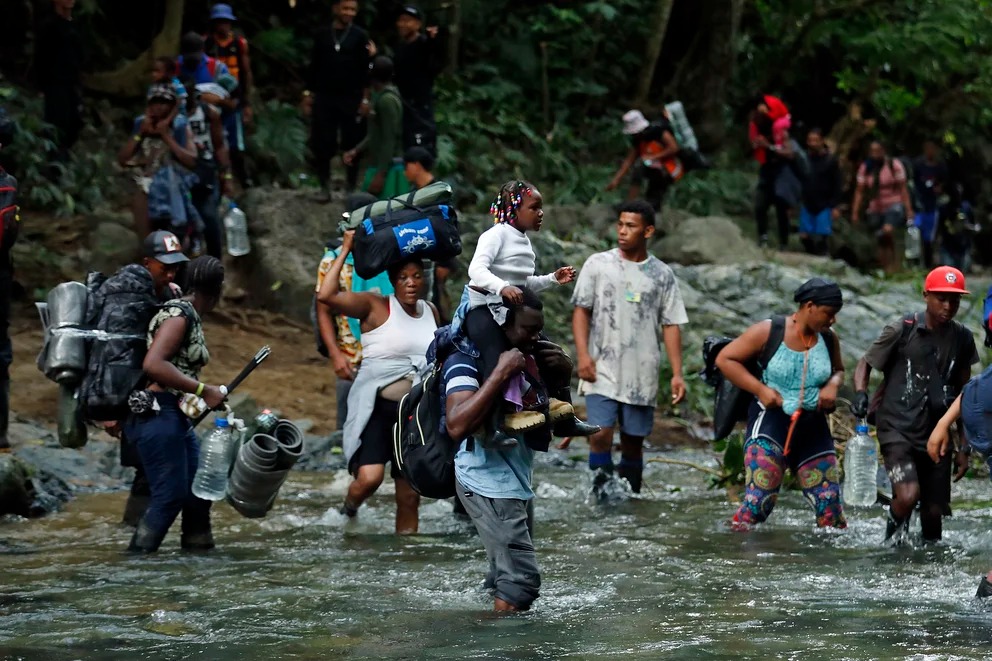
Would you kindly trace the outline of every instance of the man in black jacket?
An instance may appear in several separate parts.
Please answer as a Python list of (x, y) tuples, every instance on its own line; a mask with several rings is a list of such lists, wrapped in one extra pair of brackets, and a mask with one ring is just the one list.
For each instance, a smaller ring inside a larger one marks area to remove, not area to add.
[(418, 145), (436, 154), (436, 126), (434, 118), (433, 89), (435, 79), (444, 66), (444, 50), (438, 27), (430, 26), (422, 33), (423, 15), (420, 9), (413, 5), (404, 5), (401, 9), (396, 24), (399, 41), (394, 49), (395, 81), (404, 103), (403, 140), (405, 150)]
[[(305, 99), (312, 96), (311, 133), (311, 149), (316, 173), (322, 189), (322, 201), (329, 201), (330, 161), (340, 150), (347, 152), (359, 144), (365, 133), (364, 116), (371, 110), (368, 91), (370, 62), (376, 51), (366, 31), (353, 23), (358, 11), (358, 0), (333, 0), (334, 24), (319, 32), (315, 37), (309, 77), (310, 89), (304, 92)], [(357, 161), (347, 167), (347, 190), (352, 192), (356, 188), (359, 165)]]
[(818, 127), (809, 131), (807, 138), (808, 156), (808, 168), (803, 177), (802, 202), (800, 217), (800, 238), (807, 252), (811, 254), (828, 255), (828, 238), (832, 233), (832, 222), (839, 217), (838, 205), (841, 199), (843, 181), (838, 161), (825, 144), (822, 132)]

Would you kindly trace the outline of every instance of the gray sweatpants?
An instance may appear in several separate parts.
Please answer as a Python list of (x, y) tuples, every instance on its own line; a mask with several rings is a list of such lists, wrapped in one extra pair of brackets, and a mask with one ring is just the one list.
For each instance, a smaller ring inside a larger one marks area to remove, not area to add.
[(541, 580), (532, 539), (533, 533), (533, 500), (507, 499), (493, 499), (474, 493), (458, 482), (457, 494), (474, 524), (484, 545), (489, 562), (489, 572), (485, 582), (486, 587), (494, 590), (494, 596), (522, 610), (526, 610), (538, 598)]

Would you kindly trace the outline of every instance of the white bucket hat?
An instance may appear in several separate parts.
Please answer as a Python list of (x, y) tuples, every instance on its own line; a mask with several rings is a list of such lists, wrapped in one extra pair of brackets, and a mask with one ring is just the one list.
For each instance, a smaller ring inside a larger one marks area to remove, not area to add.
[(623, 115), (623, 133), (626, 135), (635, 135), (643, 131), (649, 127), (649, 123), (641, 111), (637, 110), (631, 110)]

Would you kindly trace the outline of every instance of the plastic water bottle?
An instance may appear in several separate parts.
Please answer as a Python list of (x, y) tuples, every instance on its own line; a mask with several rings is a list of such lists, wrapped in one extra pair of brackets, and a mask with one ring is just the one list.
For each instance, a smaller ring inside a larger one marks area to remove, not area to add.
[(227, 419), (223, 417), (217, 417), (215, 424), (215, 428), (211, 433), (201, 444), (198, 466), (192, 486), (193, 495), (205, 500), (216, 501), (222, 500), (226, 495), (228, 476), (233, 457), (234, 438)]
[(919, 229), (914, 225), (907, 227), (906, 233), (905, 256), (906, 260), (916, 260), (920, 258), (921, 252), (921, 234)]
[(846, 506), (865, 507), (873, 505), (877, 499), (877, 479), (878, 459), (875, 441), (868, 435), (868, 425), (863, 421), (859, 421), (854, 434), (847, 442), (844, 459), (844, 484), (843, 499)]
[(250, 244), (248, 236), (247, 218), (244, 212), (238, 208), (235, 202), (231, 201), (229, 209), (225, 215), (223, 221), (226, 232), (226, 240), (228, 253), (232, 256), (238, 257), (246, 255), (250, 252)]

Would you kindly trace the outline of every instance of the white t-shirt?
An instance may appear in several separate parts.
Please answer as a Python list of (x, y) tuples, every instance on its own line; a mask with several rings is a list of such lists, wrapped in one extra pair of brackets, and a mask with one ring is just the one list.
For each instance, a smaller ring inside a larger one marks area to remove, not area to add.
[(661, 326), (688, 324), (685, 308), (675, 275), (667, 265), (652, 255), (640, 263), (623, 260), (619, 248), (591, 255), (580, 271), (572, 298), (573, 306), (592, 310), (589, 343), (589, 351), (597, 366), (597, 379), (595, 383), (580, 382), (580, 392), (599, 395), (624, 403), (652, 407), (656, 405), (661, 354)]

